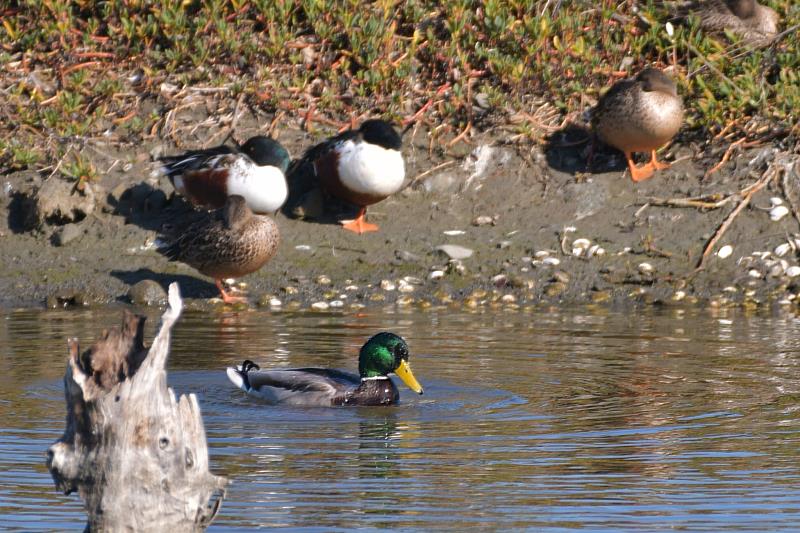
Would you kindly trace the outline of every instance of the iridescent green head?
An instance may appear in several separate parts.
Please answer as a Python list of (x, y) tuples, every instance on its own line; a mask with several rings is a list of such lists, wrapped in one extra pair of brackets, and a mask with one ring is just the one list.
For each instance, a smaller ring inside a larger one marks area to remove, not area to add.
[(373, 336), (362, 346), (359, 356), (359, 373), (361, 378), (374, 378), (386, 376), (391, 373), (395, 373), (410, 389), (422, 395), (423, 390), (411, 371), (408, 361), (409, 357), (408, 345), (402, 337), (389, 332), (382, 332)]

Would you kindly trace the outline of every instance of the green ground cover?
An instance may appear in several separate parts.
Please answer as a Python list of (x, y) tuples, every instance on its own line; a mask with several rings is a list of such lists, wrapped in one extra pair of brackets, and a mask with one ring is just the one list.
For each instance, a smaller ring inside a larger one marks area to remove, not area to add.
[[(800, 6), (793, 0), (766, 1), (781, 14), (785, 34), (769, 47), (753, 51), (734, 39), (705, 36), (694, 21), (675, 24), (671, 36), (665, 25), (674, 14), (666, 0), (532, 1), (507, 0), (430, 2), (421, 0), (364, 2), (324, 0), (223, 0), (156, 2), (140, 0), (22, 0), (0, 9), (0, 89), (4, 94), (0, 106), (5, 119), (0, 126), (0, 173), (51, 165), (63, 157), (65, 142), (101, 136), (132, 142), (164, 134), (170, 114), (186, 102), (174, 96), (191, 87), (273, 114), (280, 120), (295, 120), (309, 128), (322, 121), (337, 126), (370, 114), (380, 114), (406, 124), (421, 122), (442, 139), (458, 140), (465, 130), (501, 124), (510, 128), (514, 139), (539, 140), (571, 113), (580, 114), (612, 80), (650, 64), (672, 68), (686, 100), (688, 129), (709, 138), (722, 133), (736, 139), (769, 131), (789, 136), (800, 104), (800, 48), (796, 27), (800, 22)], [(79, 180), (92, 174), (91, 163), (78, 160), (59, 170)]]

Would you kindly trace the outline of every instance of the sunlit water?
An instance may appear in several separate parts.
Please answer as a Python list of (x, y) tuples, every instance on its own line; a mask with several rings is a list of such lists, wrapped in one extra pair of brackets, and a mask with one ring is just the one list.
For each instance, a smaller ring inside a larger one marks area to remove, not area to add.
[[(792, 316), (713, 315), (703, 311), (624, 312), (544, 309), (525, 313), (371, 312), (359, 316), (255, 312), (220, 314), (186, 313), (174, 331), (169, 380), (178, 392), (198, 393), (210, 444), (212, 470), (233, 482), (212, 530), (268, 528), (316, 529), (385, 528), (412, 530), (510, 529), (619, 531), (696, 530), (758, 531), (800, 528), (800, 349), (800, 319)], [(78, 336), (86, 348), (103, 328), (120, 322), (120, 310), (0, 312), (0, 524), (9, 529), (82, 529), (85, 516), (77, 496), (57, 495), (44, 463), (46, 448), (63, 433), (65, 408), (62, 388), (67, 336)], [(326, 366), (355, 369), (357, 349), (366, 337), (384, 328), (405, 336), (411, 347), (413, 370), (427, 392), (420, 398), (400, 384), (401, 405), (388, 408), (273, 408), (244, 396), (227, 382), (223, 369), (248, 357), (266, 366)], [(151, 315), (147, 338), (151, 338), (158, 316)]]

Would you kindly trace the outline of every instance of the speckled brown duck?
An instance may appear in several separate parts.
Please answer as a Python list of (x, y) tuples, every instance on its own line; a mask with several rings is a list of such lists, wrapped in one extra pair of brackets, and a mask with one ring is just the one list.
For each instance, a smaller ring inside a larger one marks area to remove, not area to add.
[(173, 261), (182, 261), (215, 280), (224, 302), (233, 303), (244, 301), (244, 298), (231, 296), (225, 290), (222, 282), (223, 278), (237, 278), (256, 271), (269, 261), (274, 255), (280, 240), (278, 227), (272, 219), (265, 215), (257, 215), (253, 213), (242, 196), (231, 195), (223, 207), (207, 213), (195, 214), (194, 218), (186, 223), (175, 228), (159, 244), (158, 251)]
[(766, 44), (777, 34), (779, 19), (778, 14), (771, 8), (761, 5), (754, 0), (706, 0), (701, 2), (693, 2), (688, 9), (685, 9), (685, 15), (692, 13), (699, 17), (702, 28), (709, 32), (722, 32), (726, 30), (738, 35), (745, 41), (754, 44)]
[[(633, 181), (641, 181), (651, 177), (656, 169), (668, 168), (670, 164), (657, 161), (656, 150), (671, 140), (680, 129), (683, 119), (683, 106), (674, 81), (660, 70), (653, 68), (645, 68), (636, 77), (618, 81), (601, 97), (592, 115), (592, 129), (601, 141), (620, 150), (625, 154)], [(639, 168), (633, 161), (633, 152), (650, 152), (652, 161)]]

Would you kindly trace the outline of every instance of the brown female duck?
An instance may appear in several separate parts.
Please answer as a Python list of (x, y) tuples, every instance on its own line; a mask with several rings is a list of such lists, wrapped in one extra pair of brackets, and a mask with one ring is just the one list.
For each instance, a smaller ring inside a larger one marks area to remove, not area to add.
[(256, 215), (250, 209), (241, 195), (231, 195), (222, 208), (209, 212), (195, 213), (193, 218), (175, 229), (159, 243), (158, 251), (171, 260), (184, 262), (204, 274), (213, 278), (225, 303), (243, 302), (245, 298), (230, 296), (224, 289), (222, 279), (230, 277), (240, 277), (258, 270), (274, 256), (280, 239), (278, 228), (274, 221), (266, 215)]
[[(633, 181), (641, 181), (651, 177), (656, 169), (668, 168), (670, 164), (658, 162), (655, 150), (670, 141), (680, 129), (683, 119), (683, 106), (674, 81), (660, 70), (653, 68), (646, 68), (635, 77), (617, 82), (601, 97), (592, 115), (592, 129), (601, 141), (622, 151), (626, 156)], [(651, 161), (642, 167), (636, 167), (632, 157), (634, 152), (651, 152)]]
[(740, 36), (743, 40), (752, 44), (765, 44), (776, 35), (779, 21), (779, 16), (774, 10), (753, 0), (706, 0), (702, 2), (695, 2), (685, 11), (684, 15), (693, 14), (699, 17), (701, 26), (705, 30), (709, 32), (722, 32), (726, 30)]

